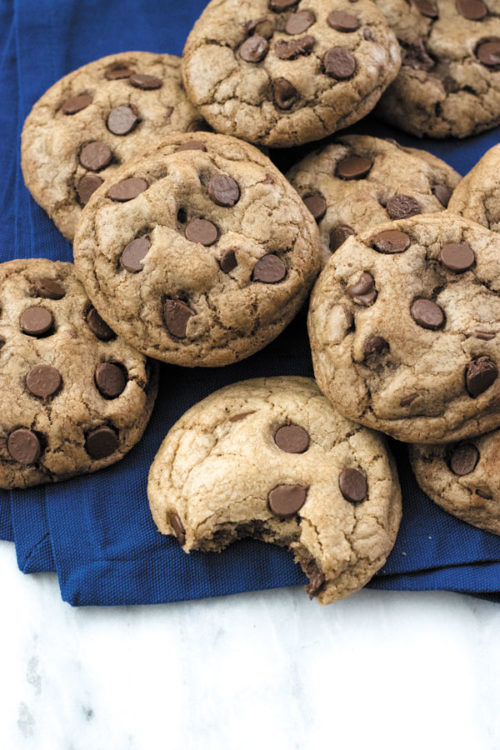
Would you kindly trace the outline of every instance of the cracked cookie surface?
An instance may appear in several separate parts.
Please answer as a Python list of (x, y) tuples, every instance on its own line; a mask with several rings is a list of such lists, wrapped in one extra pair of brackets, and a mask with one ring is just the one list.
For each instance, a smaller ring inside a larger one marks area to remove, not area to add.
[(419, 485), (428, 496), (445, 510), (451, 514), (470, 524), (500, 536), (500, 431), (496, 430), (483, 436), (456, 444), (446, 445), (413, 445), (410, 449), (410, 460)]
[(123, 163), (150, 149), (152, 142), (159, 142), (168, 132), (194, 130), (206, 125), (187, 97), (181, 81), (180, 59), (174, 56), (140, 52), (130, 52), (109, 56), (90, 63), (72, 72), (53, 85), (35, 104), (24, 125), (22, 137), (22, 169), (26, 185), (37, 202), (44, 208), (63, 234), (71, 241), (83, 206), (97, 187)]
[(394, 544), (401, 517), (401, 495), (394, 463), (381, 436), (342, 417), (321, 393), (312, 379), (300, 377), (275, 377), (244, 381), (219, 390), (193, 407), (174, 425), (161, 445), (150, 471), (148, 493), (153, 518), (161, 534), (175, 535), (184, 550), (220, 551), (238, 538), (249, 536), (290, 548), (310, 581), (306, 591), (324, 605), (358, 591), (383, 565)]
[(395, 77), (400, 65), (399, 47), (382, 14), (369, 0), (360, 0), (354, 5), (346, 0), (317, 0), (286, 2), (275, 0), (211, 0), (190, 34), (183, 53), (183, 75), (187, 91), (206, 119), (217, 131), (236, 136), (258, 144), (283, 147), (319, 139), (359, 120), (373, 108), (384, 90)]
[(500, 120), (500, 0), (381, 0), (375, 0), (376, 5), (384, 14), (389, 25), (394, 31), (401, 45), (402, 65), (398, 76), (384, 94), (377, 108), (377, 113), (385, 120), (414, 135), (441, 138), (455, 137), (462, 138), (495, 127)]
[(449, 204), (449, 210), (453, 213), (461, 215), (482, 225), (495, 232), (500, 232), (500, 183), (498, 177), (500, 170), (500, 144), (488, 150), (468, 174), (464, 176), (455, 189)]
[(438, 212), (446, 208), (451, 194), (461, 177), (441, 159), (425, 151), (403, 147), (389, 140), (359, 135), (337, 137), (334, 142), (306, 156), (288, 172), (287, 177), (303, 199), (318, 223), (324, 264), (348, 237), (391, 219), (399, 219), (422, 213)]
[(332, 257), (320, 276), (311, 296), (309, 329), (315, 374), (320, 388), (345, 416), (406, 442), (435, 443), (457, 440), (491, 430), (500, 425), (500, 381), (497, 374), (500, 357), (500, 238), (477, 224), (444, 212), (440, 214), (417, 216), (377, 227), (356, 237), (350, 237)]
[(227, 136), (196, 133), (196, 140), (184, 134), (171, 135), (160, 150), (124, 167), (93, 196), (84, 211), (74, 242), (76, 268), (95, 307), (112, 328), (134, 347), (153, 358), (186, 366), (220, 366), (245, 358), (264, 347), (281, 332), (299, 310), (319, 270), (321, 253), (317, 225), (298, 195), (265, 155), (249, 144)]
[(96, 313), (75, 274), (73, 265), (44, 259), (6, 261), (0, 265), (0, 390), (3, 406), (0, 421), (0, 488), (26, 487), (65, 479), (80, 474), (96, 471), (120, 460), (140, 439), (151, 414), (157, 390), (156, 367), (151, 367), (144, 357), (115, 336)]

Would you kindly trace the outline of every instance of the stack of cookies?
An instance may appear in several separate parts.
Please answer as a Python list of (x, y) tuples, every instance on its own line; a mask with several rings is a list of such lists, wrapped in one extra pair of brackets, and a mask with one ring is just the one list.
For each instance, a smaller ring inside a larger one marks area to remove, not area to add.
[(476, 526), (500, 535), (500, 343), (500, 189), (497, 181), (499, 150), (493, 148), (465, 179), (432, 154), (368, 135), (336, 135), (282, 175), (262, 148), (285, 148), (329, 137), (373, 111), (417, 136), (466, 137), (500, 123), (500, 23), (493, 0), (289, 0), (211, 0), (189, 35), (182, 60), (167, 54), (125, 52), (93, 62), (59, 80), (33, 107), (22, 134), (22, 167), (27, 187), (73, 246), (75, 265), (37, 258), (0, 265), (0, 389), (11, 396), (0, 427), (0, 487), (27, 487), (101, 469), (119, 460), (142, 436), (155, 402), (160, 361), (187, 367), (222, 367), (251, 356), (278, 336), (310, 298), (308, 323), (315, 378), (278, 376), (240, 382), (218, 391), (189, 410), (168, 433), (151, 467), (148, 490), (152, 515), (161, 533), (175, 536), (184, 550), (219, 550), (246, 535), (290, 548), (310, 581), (306, 589), (324, 605), (357, 591), (380, 569), (394, 545), (401, 517), (401, 489), (383, 434), (408, 443), (417, 480), (429, 496), (448, 511)]

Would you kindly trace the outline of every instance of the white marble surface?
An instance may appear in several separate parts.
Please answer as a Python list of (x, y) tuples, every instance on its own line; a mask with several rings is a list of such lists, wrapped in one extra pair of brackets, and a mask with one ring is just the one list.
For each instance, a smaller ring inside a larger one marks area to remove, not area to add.
[(300, 588), (153, 607), (72, 609), (61, 601), (55, 575), (23, 576), (17, 569), (13, 545), (1, 542), (0, 567), (3, 594), (0, 681), (0, 749), (5, 750), (148, 750), (159, 747), (171, 750), (311, 750), (330, 748), (353, 750), (500, 750), (500, 606), (469, 597), (442, 593), (419, 594), (366, 591), (327, 608), (310, 603)]

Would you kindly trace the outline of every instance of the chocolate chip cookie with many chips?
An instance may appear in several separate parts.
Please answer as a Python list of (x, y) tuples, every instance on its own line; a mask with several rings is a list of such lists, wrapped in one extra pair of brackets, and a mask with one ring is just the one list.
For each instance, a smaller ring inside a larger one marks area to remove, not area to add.
[(88, 64), (69, 74), (52, 86), (34, 106), (26, 121), (22, 136), (22, 166), (25, 182), (33, 197), (48, 213), (65, 236), (71, 241), (81, 210), (97, 187), (123, 163), (148, 150), (166, 134), (172, 131), (196, 130), (204, 126), (203, 120), (189, 101), (182, 86), (179, 57), (141, 52), (131, 52), (109, 56)]
[(316, 223), (299, 196), (265, 155), (251, 145), (228, 136), (196, 133), (196, 141), (189, 135), (171, 135), (160, 150), (121, 169), (90, 199), (76, 233), (74, 249), (77, 271), (95, 307), (110, 326), (137, 350), (157, 359), (186, 366), (222, 366), (244, 358), (263, 348), (282, 331), (301, 307), (318, 272), (321, 252)]
[(436, 212), (444, 210), (460, 177), (453, 169), (440, 159), (425, 151), (400, 146), (394, 141), (362, 135), (337, 137), (334, 142), (308, 155), (290, 170), (287, 177), (300, 194), (319, 225), (324, 263), (337, 250), (347, 237), (391, 219), (407, 218), (416, 214)]
[(420, 137), (447, 138), (451, 136), (462, 138), (495, 127), (500, 121), (500, 0), (374, 0), (397, 36), (402, 48), (402, 67), (396, 79), (384, 94), (377, 109), (381, 117), (389, 123)]
[(468, 174), (466, 174), (455, 189), (449, 204), (450, 211), (477, 222), (496, 232), (500, 232), (500, 145), (497, 145), (488, 150)]
[(312, 379), (297, 377), (273, 377), (240, 382), (218, 391), (193, 407), (174, 425), (161, 445), (150, 471), (148, 493), (153, 518), (160, 532), (175, 536), (184, 550), (220, 551), (236, 539), (248, 536), (289, 548), (310, 580), (306, 590), (322, 604), (327, 604), (360, 590), (383, 565), (394, 544), (401, 517), (401, 495), (395, 467), (381, 436), (342, 417), (321, 393)]
[(358, 0), (355, 5), (345, 0), (212, 0), (190, 33), (183, 54), (183, 76), (189, 96), (215, 130), (260, 144), (283, 147), (319, 139), (359, 120), (373, 108), (384, 90), (395, 77), (400, 65), (399, 47), (382, 14), (369, 0)]
[(419, 484), (431, 499), (448, 512), (466, 522), (492, 533), (500, 535), (500, 431), (496, 430), (481, 437), (450, 445), (411, 445), (410, 456), (412, 466)]
[(311, 297), (309, 328), (315, 374), (321, 389), (344, 416), (408, 442), (437, 443), (458, 440), (494, 429), (500, 425), (500, 381), (498, 374), (500, 359), (500, 238), (482, 227), (457, 216), (445, 213), (418, 216), (384, 225), (347, 239), (324, 268)]
[(7, 489), (58, 481), (80, 474), (96, 471), (120, 460), (141, 438), (152, 410), (157, 390), (156, 368), (151, 369), (145, 358), (118, 338), (92, 307), (70, 263), (53, 262), (45, 259), (11, 261), (0, 265), (0, 394), (2, 405), (0, 420), (0, 487)]

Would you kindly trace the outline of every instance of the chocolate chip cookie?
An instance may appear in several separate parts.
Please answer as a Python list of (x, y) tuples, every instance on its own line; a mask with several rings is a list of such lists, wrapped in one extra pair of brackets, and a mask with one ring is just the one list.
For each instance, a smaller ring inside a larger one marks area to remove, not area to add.
[(450, 211), (464, 216), (483, 225), (496, 232), (500, 232), (500, 144), (488, 150), (470, 172), (463, 178), (455, 189), (449, 204)]
[(407, 442), (436, 443), (458, 440), (492, 430), (500, 425), (500, 381), (498, 374), (500, 355), (500, 238), (482, 227), (459, 217), (444, 212), (419, 216), (383, 225), (347, 240), (332, 257), (323, 271), (312, 294), (309, 318), (309, 328), (315, 373), (320, 387), (336, 407), (347, 417)]
[(310, 581), (305, 590), (322, 604), (327, 604), (353, 593), (365, 585), (384, 563), (394, 544), (401, 517), (401, 495), (394, 463), (381, 436), (343, 418), (320, 392), (312, 379), (299, 377), (275, 377), (244, 381), (218, 391), (193, 407), (174, 425), (163, 442), (150, 470), (148, 492), (152, 515), (160, 533), (175, 535), (184, 550), (220, 551), (236, 539), (248, 536), (290, 548)]
[(309, 154), (291, 169), (287, 176), (301, 196), (319, 225), (324, 263), (337, 250), (347, 237), (384, 222), (408, 217), (418, 214), (435, 212), (444, 210), (461, 176), (441, 160), (427, 152), (400, 146), (394, 141), (367, 136), (351, 135), (336, 138), (335, 142)]
[(355, 5), (346, 0), (244, 0), (212, 0), (190, 33), (183, 53), (183, 76), (189, 96), (215, 130), (260, 144), (283, 147), (319, 139), (359, 120), (373, 108), (384, 90), (395, 77), (400, 65), (399, 47), (382, 14), (369, 0), (358, 0)]
[(500, 536), (500, 431), (497, 430), (481, 437), (449, 445), (419, 445), (411, 446), (410, 455), (412, 466), (419, 484), (429, 497), (449, 513), (468, 523)]
[(414, 135), (438, 138), (456, 137), (463, 138), (497, 126), (500, 120), (500, 0), (374, 0), (397, 36), (402, 48), (402, 67), (397, 77), (383, 96), (377, 109), (378, 114), (385, 120)]
[(186, 366), (220, 366), (242, 359), (263, 348), (282, 331), (300, 308), (319, 270), (321, 250), (315, 221), (295, 191), (267, 157), (251, 145), (228, 136), (200, 133), (195, 137), (183, 134), (171, 135), (157, 152), (123, 167), (95, 193), (84, 210), (75, 239), (74, 251), (77, 270), (95, 307), (110, 326), (129, 343), (152, 358)]
[(22, 135), (22, 168), (26, 185), (35, 199), (48, 213), (65, 236), (71, 241), (82, 209), (98, 186), (123, 163), (138, 156), (171, 131), (196, 130), (204, 126), (203, 120), (188, 99), (182, 86), (179, 57), (141, 52), (130, 52), (109, 56), (86, 65), (64, 77), (49, 89), (34, 106), (26, 121)]
[(93, 308), (75, 274), (73, 265), (44, 259), (13, 260), (0, 265), (0, 396), (2, 403), (0, 422), (0, 488), (24, 487), (63, 480), (75, 475), (96, 471), (120, 460), (140, 439), (151, 414), (157, 390), (156, 368), (151, 369), (145, 358), (118, 338)]

